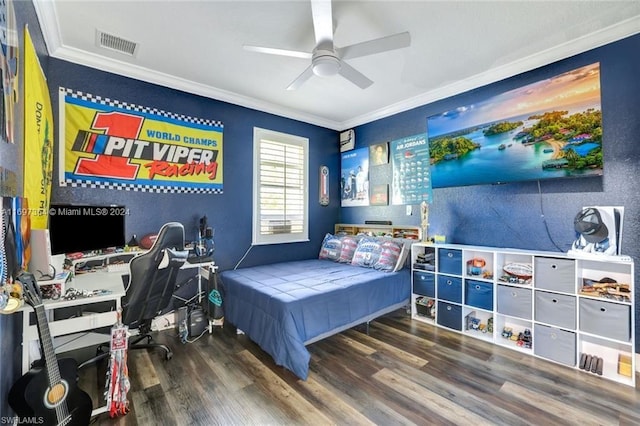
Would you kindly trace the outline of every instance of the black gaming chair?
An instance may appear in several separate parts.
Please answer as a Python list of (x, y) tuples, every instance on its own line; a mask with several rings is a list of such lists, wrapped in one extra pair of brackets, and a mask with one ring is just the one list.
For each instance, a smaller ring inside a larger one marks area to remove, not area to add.
[[(138, 329), (139, 333), (131, 337), (128, 345), (128, 349), (158, 348), (163, 349), (167, 360), (171, 359), (172, 353), (169, 347), (163, 344), (153, 343), (150, 332), (152, 320), (170, 305), (176, 285), (178, 272), (188, 257), (188, 251), (184, 250), (184, 229), (182, 223), (170, 222), (162, 226), (157, 238), (149, 251), (133, 258), (129, 264), (130, 273), (125, 295), (122, 300), (122, 323), (126, 325), (131, 329)], [(102, 352), (102, 347), (99, 347), (97, 356), (80, 364), (80, 368), (104, 358), (110, 354)], [(146, 339), (146, 344), (140, 342)]]

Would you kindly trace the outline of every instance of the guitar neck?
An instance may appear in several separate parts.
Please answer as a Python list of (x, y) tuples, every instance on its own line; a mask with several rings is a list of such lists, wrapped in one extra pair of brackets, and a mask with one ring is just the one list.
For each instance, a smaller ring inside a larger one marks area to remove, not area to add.
[(44, 306), (41, 301), (40, 305), (34, 306), (36, 318), (36, 322), (40, 337), (40, 341), (41, 355), (45, 362), (49, 384), (51, 387), (61, 381), (61, 377), (57, 359), (55, 353), (51, 336)]

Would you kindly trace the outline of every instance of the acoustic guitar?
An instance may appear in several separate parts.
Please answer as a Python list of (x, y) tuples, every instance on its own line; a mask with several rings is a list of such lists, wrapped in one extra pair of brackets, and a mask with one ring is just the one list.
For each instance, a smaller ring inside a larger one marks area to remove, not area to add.
[(8, 402), (18, 416), (37, 419), (40, 424), (51, 425), (71, 425), (85, 426), (89, 424), (92, 410), (92, 401), (89, 395), (77, 387), (77, 362), (72, 358), (57, 360), (51, 337), (40, 290), (32, 273), (22, 272), (16, 279), (22, 284), (25, 301), (34, 308), (40, 341), (42, 359), (30, 371), (19, 379), (12, 387), (9, 393)]

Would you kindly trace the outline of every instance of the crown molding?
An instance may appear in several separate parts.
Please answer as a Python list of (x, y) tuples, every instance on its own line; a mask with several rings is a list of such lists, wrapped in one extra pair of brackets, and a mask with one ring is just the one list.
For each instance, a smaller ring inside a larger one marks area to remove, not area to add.
[(504, 65), (499, 66), (473, 76), (396, 103), (341, 122), (327, 119), (316, 115), (304, 113), (272, 103), (179, 78), (113, 59), (108, 59), (87, 52), (69, 48), (62, 45), (54, 2), (41, 0), (33, 0), (49, 55), (53, 57), (130, 78), (217, 100), (338, 131), (351, 128), (384, 118), (514, 76), (622, 39), (640, 32), (640, 16), (633, 17), (611, 26)]
[(619, 40), (640, 33), (640, 16), (636, 16), (609, 27), (561, 44), (513, 62), (490, 69), (484, 72), (425, 93), (343, 122), (341, 126), (343, 130), (384, 118), (443, 99), (450, 97), (526, 72)]

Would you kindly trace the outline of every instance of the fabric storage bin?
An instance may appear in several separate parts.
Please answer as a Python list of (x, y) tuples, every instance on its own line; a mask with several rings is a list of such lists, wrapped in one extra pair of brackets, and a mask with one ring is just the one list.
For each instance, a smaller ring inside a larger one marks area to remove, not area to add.
[(418, 271), (413, 271), (413, 293), (431, 297), (435, 297), (435, 275), (431, 273), (422, 272)]
[(462, 307), (459, 305), (450, 304), (442, 301), (438, 301), (437, 316), (437, 323), (443, 326), (460, 331), (462, 330)]
[(445, 274), (462, 275), (462, 251), (453, 249), (438, 249), (438, 272), (445, 273)]
[(458, 303), (462, 303), (462, 279), (458, 277), (447, 276), (443, 275), (439, 275), (437, 279), (438, 299), (443, 299), (449, 301)]
[(465, 304), (487, 310), (493, 310), (493, 284), (474, 280), (467, 280), (465, 284)]
[(551, 360), (570, 366), (576, 366), (576, 334), (572, 332), (559, 329), (553, 327), (536, 324), (534, 326), (533, 343), (534, 353), (539, 356)]
[(576, 289), (575, 262), (571, 259), (548, 258), (538, 257), (534, 257), (534, 280), (536, 288), (544, 289), (568, 293), (575, 293)]
[(521, 288), (502, 285), (497, 285), (497, 311), (501, 314), (517, 317), (530, 320), (532, 315), (532, 298), (531, 289)]
[(580, 322), (579, 327), (581, 331), (587, 332), (614, 339), (627, 342), (631, 339), (631, 306), (598, 300), (582, 298), (580, 302), (579, 312), (580, 316)]
[(571, 329), (576, 329), (576, 300), (575, 296), (566, 295), (541, 291), (535, 291), (535, 320), (560, 327)]

